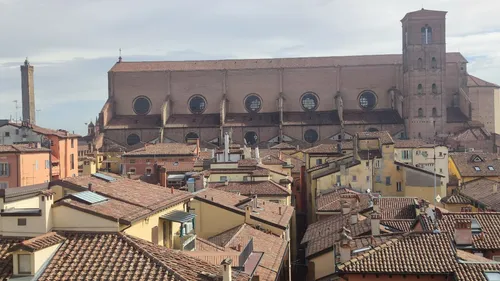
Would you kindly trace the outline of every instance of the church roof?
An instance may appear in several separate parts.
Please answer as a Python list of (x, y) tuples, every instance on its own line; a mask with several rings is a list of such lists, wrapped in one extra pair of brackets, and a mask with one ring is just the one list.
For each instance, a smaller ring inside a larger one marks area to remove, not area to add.
[(500, 86), (496, 84), (488, 82), (477, 77), (469, 74), (468, 77), (468, 81), (467, 86), (470, 87), (491, 87), (500, 88)]

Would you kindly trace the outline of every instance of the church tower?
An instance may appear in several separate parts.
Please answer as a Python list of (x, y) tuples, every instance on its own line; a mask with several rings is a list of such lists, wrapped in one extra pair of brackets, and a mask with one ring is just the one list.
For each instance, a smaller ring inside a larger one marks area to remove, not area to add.
[(445, 91), (446, 73), (446, 38), (445, 25), (447, 12), (427, 10), (421, 10), (408, 13), (402, 20), (403, 78), (403, 93), (404, 97), (403, 106), (403, 117), (405, 121), (408, 137), (413, 138), (434, 139), (435, 135), (443, 132), (446, 121), (446, 95)]
[(34, 125), (36, 121), (35, 118), (35, 106), (34, 83), (34, 67), (30, 65), (30, 64), (27, 58), (22, 66), (21, 64), (21, 72), (22, 94), (22, 113), (23, 117), (22, 121), (28, 122)]

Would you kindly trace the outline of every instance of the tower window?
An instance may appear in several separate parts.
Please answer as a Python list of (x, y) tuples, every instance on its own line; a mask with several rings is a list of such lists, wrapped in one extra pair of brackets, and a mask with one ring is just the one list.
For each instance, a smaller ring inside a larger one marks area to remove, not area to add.
[(437, 111), (436, 107), (433, 107), (432, 110), (432, 116), (436, 117), (437, 115)]
[(436, 69), (438, 68), (437, 61), (435, 57), (432, 57), (431, 62), (431, 67), (432, 69)]
[(437, 94), (438, 93), (437, 88), (437, 86), (434, 82), (432, 85), (432, 92), (433, 94)]
[(306, 111), (313, 111), (317, 109), (318, 105), (318, 98), (316, 94), (312, 92), (307, 92), (303, 94), (301, 98), (301, 104), (302, 108)]
[(422, 84), (418, 84), (417, 88), (417, 92), (419, 95), (423, 94), (423, 88)]
[(418, 58), (417, 63), (417, 65), (418, 69), (422, 69), (423, 67), (423, 62), (422, 58)]
[(262, 104), (262, 101), (260, 97), (255, 94), (251, 94), (247, 96), (244, 101), (245, 109), (249, 112), (259, 112), (261, 108)]
[(151, 109), (151, 103), (150, 99), (144, 96), (138, 96), (133, 102), (133, 108), (134, 112), (138, 115), (145, 115), (149, 113)]
[(368, 110), (375, 108), (377, 102), (377, 98), (375, 93), (371, 91), (367, 90), (362, 92), (359, 97), (359, 104), (361, 108)]
[(422, 44), (432, 44), (432, 28), (428, 26), (425, 26), (421, 28), (421, 36)]
[(185, 140), (188, 141), (186, 140), (193, 139), (198, 139), (199, 137), (197, 133), (193, 132), (188, 132), (190, 133), (186, 134)]
[(318, 134), (316, 130), (312, 129), (307, 129), (304, 135), (304, 137), (305, 141), (309, 143), (313, 143), (317, 141), (318, 139)]
[(245, 133), (244, 137), (244, 141), (249, 145), (253, 145), (257, 143), (258, 139), (258, 137), (256, 133), (252, 131), (249, 131)]
[(188, 103), (189, 104), (189, 108), (192, 113), (201, 113), (205, 110), (206, 106), (207, 103), (205, 98), (204, 97), (199, 95), (194, 95), (196, 96), (191, 97)]
[(418, 108), (418, 117), (423, 117), (424, 116), (423, 111), (423, 109), (422, 108)]

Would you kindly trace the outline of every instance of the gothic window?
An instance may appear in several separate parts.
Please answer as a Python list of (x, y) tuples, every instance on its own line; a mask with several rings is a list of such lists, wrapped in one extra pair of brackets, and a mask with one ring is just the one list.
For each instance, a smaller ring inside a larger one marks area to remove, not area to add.
[(417, 65), (418, 69), (422, 69), (423, 67), (423, 62), (422, 58), (418, 58), (417, 63)]
[(304, 140), (309, 143), (313, 143), (317, 141), (318, 139), (318, 134), (316, 130), (312, 129), (309, 129), (305, 131), (304, 136)]
[(254, 94), (250, 94), (245, 98), (244, 102), (245, 108), (248, 112), (259, 112), (261, 108), (262, 104), (262, 100), (261, 99), (258, 95)]
[(438, 68), (437, 61), (435, 57), (432, 57), (431, 62), (431, 67), (432, 69), (436, 69)]
[(186, 141), (190, 139), (198, 139), (199, 137), (197, 133), (193, 132), (188, 132), (190, 133), (186, 134), (185, 139)]
[(139, 136), (138, 135), (133, 133), (134, 134), (130, 134), (127, 138), (127, 140), (126, 140), (128, 145), (131, 146), (137, 144), (141, 141)]
[(361, 93), (359, 97), (359, 104), (362, 109), (369, 110), (374, 109), (377, 103), (377, 98), (376, 94), (373, 91), (367, 90)]
[(421, 28), (421, 38), (422, 44), (431, 44), (432, 42), (432, 28), (428, 26), (425, 26)]
[(423, 115), (423, 109), (422, 108), (418, 108), (418, 117), (423, 117), (424, 113)]
[(437, 94), (438, 93), (437, 88), (437, 86), (434, 82), (432, 85), (432, 92), (433, 94)]
[(417, 92), (419, 95), (423, 94), (423, 88), (422, 84), (418, 84), (417, 88)]
[(190, 98), (188, 104), (189, 104), (189, 108), (191, 112), (197, 114), (201, 113), (205, 110), (206, 106), (207, 103), (205, 98), (204, 97), (199, 95), (195, 95)]
[(133, 108), (134, 112), (138, 115), (145, 115), (149, 113), (151, 109), (151, 103), (150, 99), (144, 96), (138, 96), (133, 102)]
[(245, 132), (244, 139), (247, 145), (253, 145), (257, 143), (258, 139), (258, 137), (256, 133), (252, 131)]
[(437, 116), (437, 111), (436, 107), (433, 107), (432, 110), (432, 116), (435, 117)]
[(314, 111), (317, 109), (318, 105), (318, 98), (316, 94), (312, 92), (307, 92), (303, 94), (301, 98), (301, 104), (302, 108), (306, 111)]

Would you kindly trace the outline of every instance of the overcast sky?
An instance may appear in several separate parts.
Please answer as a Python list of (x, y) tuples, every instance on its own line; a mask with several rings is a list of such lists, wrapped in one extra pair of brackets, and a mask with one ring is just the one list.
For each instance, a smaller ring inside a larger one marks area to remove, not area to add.
[(0, 119), (16, 115), (14, 100), (21, 101), (20, 65), (27, 55), (35, 70), (35, 87), (38, 124), (45, 127), (69, 129), (82, 134), (86, 132), (85, 123), (96, 118), (107, 97), (107, 72), (117, 60), (119, 47), (125, 61), (142, 60), (179, 60), (198, 59), (357, 55), (401, 53), (401, 20), (405, 13), (423, 8), (447, 11), (447, 52), (460, 51), (469, 61), (469, 73), (500, 85), (500, 23), (498, 16), (500, 1), (496, 0), (306, 0), (191, 0), (187, 1), (171, 0), (0, 0)]

